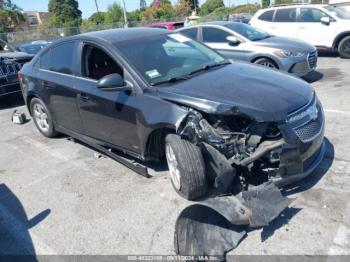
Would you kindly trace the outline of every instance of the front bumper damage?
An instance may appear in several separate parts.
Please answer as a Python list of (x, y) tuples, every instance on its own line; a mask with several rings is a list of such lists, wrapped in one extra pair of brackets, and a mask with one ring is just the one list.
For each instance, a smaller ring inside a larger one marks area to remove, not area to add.
[[(205, 160), (208, 179), (212, 181), (213, 187), (213, 195), (216, 196), (189, 206), (181, 212), (176, 222), (175, 235), (175, 251), (181, 255), (217, 256), (222, 257), (230, 250), (236, 247), (246, 234), (247, 229), (266, 226), (283, 212), (293, 200), (283, 196), (279, 188), (300, 180), (311, 174), (321, 162), (324, 156), (326, 147), (324, 140), (324, 115), (321, 105), (315, 96), (309, 104), (288, 116), (290, 120), (278, 125), (281, 134), (271, 139), (258, 139), (257, 147), (242, 158), (227, 157), (226, 151), (210, 141), (218, 141), (215, 131), (206, 133), (204, 128), (198, 131), (198, 125), (192, 120), (191, 125), (195, 131), (199, 132), (200, 146)], [(242, 144), (238, 141), (234, 145), (237, 151), (242, 152)], [(255, 164), (260, 162), (264, 164), (263, 168), (257, 169)], [(252, 139), (247, 139), (243, 143), (251, 143)], [(256, 136), (256, 133), (252, 133), (249, 137)], [(202, 128), (208, 126), (202, 124)], [(264, 176), (261, 175), (264, 168)], [(251, 180), (250, 176), (256, 178)]]

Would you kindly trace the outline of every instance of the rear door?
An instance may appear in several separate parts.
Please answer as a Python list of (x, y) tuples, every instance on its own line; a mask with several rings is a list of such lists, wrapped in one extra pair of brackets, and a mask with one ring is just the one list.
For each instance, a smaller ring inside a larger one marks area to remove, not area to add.
[(297, 15), (297, 8), (293, 7), (289, 8), (278, 8), (275, 12), (273, 20), (273, 22), (270, 27), (268, 31), (270, 33), (273, 35), (285, 37), (296, 38), (297, 36), (297, 25), (296, 21)]
[[(315, 46), (332, 47), (335, 36), (336, 28), (335, 30), (336, 23), (333, 18), (321, 10), (316, 8), (305, 7), (300, 8), (300, 12), (298, 20), (297, 35), (299, 39), (306, 41)], [(321, 20), (322, 17), (329, 17), (331, 23), (328, 25), (322, 23)]]
[(77, 46), (75, 41), (72, 41), (61, 43), (51, 48), (40, 57), (38, 78), (40, 79), (43, 90), (42, 94), (45, 98), (45, 101), (53, 115), (56, 125), (78, 133), (82, 133), (83, 129), (76, 101), (77, 91), (74, 87), (76, 78), (75, 76), (76, 72), (76, 63), (77, 61), (76, 56)]

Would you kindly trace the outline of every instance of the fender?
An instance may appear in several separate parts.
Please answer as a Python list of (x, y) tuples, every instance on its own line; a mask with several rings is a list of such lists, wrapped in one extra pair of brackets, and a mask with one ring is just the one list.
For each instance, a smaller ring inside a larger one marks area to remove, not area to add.
[(333, 42), (332, 47), (333, 49), (337, 49), (339, 43), (341, 39), (345, 36), (350, 35), (350, 30), (346, 31), (345, 31), (338, 34), (335, 38)]

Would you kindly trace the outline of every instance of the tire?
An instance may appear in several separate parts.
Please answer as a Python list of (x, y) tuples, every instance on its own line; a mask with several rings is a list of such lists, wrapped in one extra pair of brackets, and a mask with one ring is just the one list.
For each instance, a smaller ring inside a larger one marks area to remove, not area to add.
[(338, 52), (340, 56), (340, 57), (345, 58), (350, 58), (350, 36), (345, 36), (339, 43), (338, 48)]
[(207, 191), (207, 181), (205, 173), (205, 165), (200, 148), (190, 143), (189, 141), (182, 139), (177, 135), (169, 134), (166, 138), (165, 151), (171, 180), (173, 187), (177, 193), (186, 199), (191, 200), (198, 198), (205, 195)]
[(270, 68), (278, 69), (277, 65), (276, 64), (273, 60), (266, 58), (260, 58), (256, 60), (252, 63), (256, 64)]
[(54, 137), (58, 134), (57, 133), (54, 126), (52, 116), (50, 112), (45, 104), (41, 99), (37, 98), (33, 98), (30, 103), (30, 109), (32, 117), (36, 126), (41, 133), (45, 136), (50, 138)]

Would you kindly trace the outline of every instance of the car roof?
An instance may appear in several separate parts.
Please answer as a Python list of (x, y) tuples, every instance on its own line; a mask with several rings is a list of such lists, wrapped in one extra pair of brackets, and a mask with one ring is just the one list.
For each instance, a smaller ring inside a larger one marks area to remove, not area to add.
[(289, 4), (291, 5), (286, 5), (272, 6), (264, 9), (260, 9), (263, 10), (276, 9), (290, 8), (294, 7), (298, 8), (299, 7), (324, 7), (328, 5), (325, 4)]
[(201, 25), (214, 25), (225, 26), (231, 24), (241, 24), (240, 22), (228, 21), (213, 21), (209, 22), (201, 23)]
[(56, 43), (63, 41), (73, 40), (77, 40), (85, 38), (100, 40), (115, 43), (131, 40), (137, 39), (149, 36), (153, 36), (165, 34), (169, 33), (167, 30), (155, 28), (137, 27), (139, 28), (130, 28), (114, 29), (104, 30), (93, 32), (86, 33), (64, 38), (55, 42)]
[(158, 22), (146, 24), (143, 26), (152, 26), (161, 25), (159, 26), (166, 25), (172, 25), (180, 23), (184, 23), (184, 21), (174, 21), (170, 22)]

